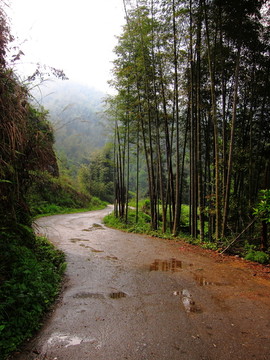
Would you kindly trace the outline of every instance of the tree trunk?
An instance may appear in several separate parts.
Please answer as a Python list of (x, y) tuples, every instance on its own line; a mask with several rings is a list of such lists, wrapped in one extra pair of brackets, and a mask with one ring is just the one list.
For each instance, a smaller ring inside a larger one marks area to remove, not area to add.
[(220, 237), (220, 217), (221, 219), (220, 212), (220, 180), (219, 169), (220, 165), (219, 154), (219, 137), (218, 133), (217, 112), (216, 100), (215, 85), (215, 80), (212, 62), (212, 56), (211, 52), (209, 31), (208, 22), (208, 18), (205, 1), (206, 0), (202, 0), (203, 2), (205, 19), (206, 37), (208, 57), (208, 62), (210, 78), (211, 98), (212, 113), (212, 117), (214, 136), (215, 161), (215, 219), (216, 223), (215, 228), (215, 236), (217, 241)]
[(239, 73), (240, 66), (240, 62), (241, 46), (238, 47), (237, 56), (235, 70), (235, 83), (234, 87), (233, 106), (232, 115), (231, 130), (230, 143), (228, 163), (227, 170), (227, 177), (225, 193), (225, 199), (223, 213), (222, 238), (223, 237), (225, 237), (227, 222), (229, 206), (229, 198), (231, 187), (231, 181), (232, 167), (233, 157), (234, 139), (236, 119), (236, 113), (238, 93)]

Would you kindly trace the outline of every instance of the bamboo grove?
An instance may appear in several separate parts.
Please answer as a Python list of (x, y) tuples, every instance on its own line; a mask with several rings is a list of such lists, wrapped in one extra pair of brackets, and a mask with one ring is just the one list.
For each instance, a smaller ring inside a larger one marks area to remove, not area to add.
[(270, 181), (269, 171), (270, 143), (269, 98), (270, 94), (269, 77), (269, 2), (257, 0), (138, 0), (134, 3), (125, 1), (126, 22), (116, 48), (112, 84), (117, 94), (110, 99), (110, 111), (114, 118), (115, 146), (115, 214), (125, 219), (128, 212), (128, 198), (130, 183), (130, 163), (132, 158), (137, 170), (135, 193), (138, 199), (140, 185), (139, 174), (142, 164), (146, 166), (149, 191), (152, 229), (170, 230), (175, 235), (179, 233), (181, 225), (181, 208), (184, 201), (190, 205), (189, 228), (191, 236), (212, 241), (240, 233), (252, 220), (253, 208), (262, 189), (269, 189)]

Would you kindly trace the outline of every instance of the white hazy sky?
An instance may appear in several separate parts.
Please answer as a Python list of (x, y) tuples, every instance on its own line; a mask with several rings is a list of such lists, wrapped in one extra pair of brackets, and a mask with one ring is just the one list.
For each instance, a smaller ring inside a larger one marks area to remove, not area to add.
[(124, 19), (123, 0), (118, 0), (10, 0), (11, 29), (13, 34), (19, 37), (20, 47), (25, 54), (22, 59), (23, 63), (36, 62), (62, 69), (71, 80), (82, 82), (105, 92), (110, 91), (106, 81), (110, 78), (111, 63), (114, 57), (113, 49), (117, 42), (116, 36), (120, 34)]

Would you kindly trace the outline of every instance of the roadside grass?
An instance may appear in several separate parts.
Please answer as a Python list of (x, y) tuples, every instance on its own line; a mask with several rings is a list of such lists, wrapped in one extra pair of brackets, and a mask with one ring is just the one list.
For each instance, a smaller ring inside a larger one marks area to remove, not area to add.
[(128, 232), (139, 233), (144, 233), (148, 234), (151, 231), (150, 222), (151, 219), (149, 215), (142, 212), (139, 212), (139, 214), (138, 223), (135, 222), (136, 214), (135, 210), (131, 209), (130, 209), (128, 214), (128, 218), (127, 222), (126, 222), (119, 218), (116, 218), (113, 213), (111, 213), (103, 218), (103, 223), (109, 227), (115, 228), (120, 230), (124, 230)]
[(38, 217), (59, 214), (63, 214), (87, 211), (101, 209), (106, 207), (107, 203), (96, 197), (93, 197), (78, 191), (70, 181), (64, 177), (55, 178), (47, 172), (36, 171), (32, 173), (32, 185), (28, 190), (26, 196), (26, 201), (29, 206), (31, 212), (31, 216), (35, 218)]
[(59, 293), (64, 272), (66, 266), (64, 254), (53, 246), (46, 238), (35, 236), (32, 229), (24, 226), (14, 229), (4, 228), (0, 229), (0, 324), (0, 360), (6, 359), (9, 354), (18, 348), (27, 338), (31, 337), (40, 326), (44, 313), (49, 310), (51, 305), (54, 301)]
[(31, 211), (35, 219), (46, 216), (61, 214), (76, 213), (97, 210), (105, 208), (107, 206), (107, 202), (99, 200), (101, 199), (94, 197), (89, 202), (87, 207), (79, 207), (61, 206), (53, 203), (43, 202), (31, 207)]
[(251, 245), (247, 242), (246, 242), (244, 247), (245, 249), (245, 255), (244, 259), (247, 260), (257, 262), (263, 264), (268, 264), (270, 261), (270, 255), (262, 251), (258, 250), (258, 249), (255, 245)]
[[(133, 209), (129, 209), (127, 222), (123, 219), (115, 217), (114, 213), (110, 213), (103, 218), (103, 221), (106, 226), (114, 228), (128, 232), (142, 234), (146, 234), (155, 237), (170, 239), (176, 239), (180, 237), (176, 237), (172, 235), (169, 228), (164, 234), (161, 229), (153, 231), (151, 228), (151, 219), (150, 215), (140, 210), (138, 214), (138, 221), (136, 224), (136, 211)], [(185, 236), (186, 239), (189, 239), (189, 236)], [(182, 239), (184, 235), (181, 235), (181, 240)]]

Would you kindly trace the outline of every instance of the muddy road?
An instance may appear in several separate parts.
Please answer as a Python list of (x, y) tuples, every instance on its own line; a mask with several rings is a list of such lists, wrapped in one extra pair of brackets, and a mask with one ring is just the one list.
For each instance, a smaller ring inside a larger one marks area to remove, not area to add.
[(67, 277), (62, 294), (53, 311), (36, 337), (28, 343), (23, 351), (15, 355), (13, 359), (28, 360), (125, 360), (175, 360), (226, 360), (243, 359), (270, 360), (270, 281), (255, 272), (247, 266), (246, 262), (216, 255), (184, 243), (130, 234), (106, 228), (102, 223), (102, 217), (112, 209), (108, 208), (104, 210), (78, 214), (52, 216), (38, 220), (39, 232), (48, 236), (50, 240), (67, 254)]

